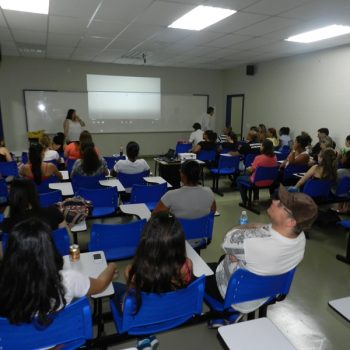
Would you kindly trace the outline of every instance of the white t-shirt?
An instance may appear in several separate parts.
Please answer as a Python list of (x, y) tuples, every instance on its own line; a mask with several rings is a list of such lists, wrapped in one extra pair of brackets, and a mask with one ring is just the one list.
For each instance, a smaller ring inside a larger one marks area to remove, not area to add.
[(199, 129), (191, 133), (189, 140), (189, 143), (192, 143), (194, 147), (195, 146), (200, 142), (203, 141), (203, 130)]
[[(219, 291), (224, 299), (229, 280), (236, 269), (243, 268), (258, 275), (277, 275), (285, 273), (297, 266), (303, 258), (305, 249), (305, 236), (303, 232), (299, 234), (296, 238), (288, 238), (275, 231), (270, 224), (265, 226), (253, 229), (247, 229), (235, 228), (229, 231), (226, 235), (222, 246), (227, 254), (218, 266), (216, 270), (216, 279)], [(262, 305), (266, 299), (261, 299), (256, 301), (237, 304), (233, 307), (240, 312), (247, 313), (256, 309)], [(238, 259), (238, 263), (232, 263), (229, 259), (228, 255), (233, 255)]]
[(114, 171), (118, 173), (121, 172), (127, 174), (135, 174), (143, 172), (149, 170), (150, 168), (146, 161), (143, 159), (138, 159), (134, 162), (132, 162), (128, 159), (124, 160), (119, 160), (114, 166)]
[(201, 128), (203, 131), (212, 130), (213, 130), (214, 118), (214, 116), (212, 116), (207, 113), (202, 116), (201, 124)]
[(60, 157), (57, 151), (53, 150), (47, 149), (44, 154), (44, 158), (43, 161), (45, 162), (55, 160), (59, 161)]
[(82, 128), (81, 124), (78, 121), (74, 122), (72, 120), (68, 119), (68, 131), (67, 140), (72, 142), (73, 141), (78, 141), (81, 133), (83, 131)]
[(289, 135), (281, 135), (279, 138), (279, 139), (281, 143), (281, 147), (286, 146), (290, 146), (290, 143), (291, 139)]
[(82, 297), (86, 295), (90, 287), (90, 280), (88, 277), (77, 271), (68, 269), (66, 271), (65, 269), (60, 271), (62, 278), (62, 283), (65, 289), (65, 299), (67, 304), (70, 304), (74, 298), (78, 298)]

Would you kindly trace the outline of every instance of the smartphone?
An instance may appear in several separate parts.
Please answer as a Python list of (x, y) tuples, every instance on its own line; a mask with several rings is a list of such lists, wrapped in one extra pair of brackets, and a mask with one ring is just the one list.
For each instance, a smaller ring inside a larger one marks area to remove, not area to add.
[(97, 253), (93, 254), (93, 259), (95, 263), (99, 263), (102, 262), (102, 255), (100, 253)]

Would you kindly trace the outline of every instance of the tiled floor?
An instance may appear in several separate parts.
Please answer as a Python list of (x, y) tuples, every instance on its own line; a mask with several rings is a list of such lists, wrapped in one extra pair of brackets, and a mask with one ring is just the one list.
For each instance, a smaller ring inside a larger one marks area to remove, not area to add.
[[(321, 228), (314, 226), (310, 232), (310, 239), (307, 243), (305, 258), (298, 268), (289, 294), (286, 300), (270, 307), (267, 315), (280, 329), (298, 350), (331, 350), (350, 350), (350, 324), (327, 306), (328, 300), (334, 299), (350, 295), (350, 266), (336, 260), (335, 255), (345, 251), (347, 239), (345, 232), (340, 228), (336, 227), (328, 228)], [(226, 189), (224, 197), (215, 196), (221, 216), (215, 218), (214, 234), (212, 243), (206, 250), (202, 252), (202, 256), (207, 262), (214, 261), (222, 254), (221, 245), (224, 236), (228, 229), (237, 224), (241, 209), (238, 205), (239, 199), (239, 194), (229, 188), (229, 182), (224, 179), (221, 183), (222, 188)], [(160, 349), (174, 350), (181, 349), (222, 349), (215, 330), (209, 330), (205, 323), (159, 334)], [(250, 222), (269, 222), (264, 210), (260, 216), (248, 212)], [(122, 349), (135, 346), (136, 341), (132, 340), (109, 348), (113, 349)], [(106, 333), (115, 332), (114, 323), (106, 324)], [(267, 200), (267, 192), (262, 192), (262, 198)], [(209, 180), (205, 183), (209, 186)]]

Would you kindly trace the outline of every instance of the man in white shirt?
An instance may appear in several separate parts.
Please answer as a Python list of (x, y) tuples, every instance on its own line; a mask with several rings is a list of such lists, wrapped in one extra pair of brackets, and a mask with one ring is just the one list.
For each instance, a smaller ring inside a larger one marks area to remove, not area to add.
[[(222, 300), (225, 296), (229, 281), (231, 276), (237, 269), (242, 268), (259, 275), (277, 275), (285, 273), (296, 267), (303, 259), (305, 247), (305, 237), (303, 229), (309, 228), (317, 217), (317, 206), (312, 198), (303, 193), (290, 193), (281, 185), (278, 193), (279, 199), (273, 200), (267, 212), (272, 224), (250, 224), (238, 226), (232, 229), (227, 233), (222, 246), (226, 254), (217, 266), (215, 277), (208, 279), (206, 283), (206, 291), (215, 298)], [(266, 301), (262, 300), (241, 303), (234, 306), (237, 311), (248, 313), (260, 307)]]
[(207, 110), (207, 113), (202, 116), (201, 126), (203, 131), (212, 130), (214, 130), (215, 129), (213, 123), (214, 125), (214, 108), (210, 106)]
[(197, 123), (194, 123), (193, 126), (192, 126), (195, 131), (191, 133), (189, 140), (189, 143), (193, 143), (192, 144), (193, 147), (197, 145), (199, 142), (203, 141), (203, 135), (204, 131), (202, 130), (201, 129), (201, 124)]

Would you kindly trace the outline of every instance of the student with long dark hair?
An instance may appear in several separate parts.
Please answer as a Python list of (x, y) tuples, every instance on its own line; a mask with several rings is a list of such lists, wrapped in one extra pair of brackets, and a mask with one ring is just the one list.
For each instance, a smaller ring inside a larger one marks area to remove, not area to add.
[(116, 270), (116, 265), (112, 263), (96, 278), (90, 278), (75, 270), (63, 269), (63, 259), (56, 250), (51, 234), (51, 228), (44, 222), (37, 218), (31, 218), (15, 225), (9, 237), (0, 270), (0, 316), (5, 317), (14, 325), (31, 321), (36, 316), (39, 324), (46, 325), (51, 322), (53, 314), (63, 308), (75, 298), (102, 292), (110, 283)]
[(106, 161), (96, 153), (95, 146), (93, 142), (89, 142), (81, 144), (82, 157), (81, 159), (77, 159), (74, 164), (71, 175), (72, 178), (77, 174), (83, 176), (87, 176), (108, 175), (108, 169)]
[(29, 163), (21, 166), (19, 170), (19, 174), (24, 177), (34, 181), (38, 186), (43, 181), (47, 179), (52, 176), (56, 176), (60, 180), (62, 180), (62, 175), (54, 164), (48, 163), (43, 162), (44, 155), (43, 148), (40, 144), (32, 144), (29, 149)]
[[(125, 270), (125, 276), (126, 284), (116, 283), (114, 285), (116, 291), (114, 300), (119, 310), (123, 310), (123, 304), (126, 294), (132, 293), (136, 301), (136, 311), (137, 313), (142, 304), (141, 292), (152, 293), (161, 293), (173, 291), (181, 288), (185, 288), (192, 280), (192, 261), (186, 257), (185, 238), (181, 225), (175, 218), (166, 213), (156, 213), (149, 221), (146, 225), (142, 234), (140, 242), (131, 265), (127, 266)], [(151, 346), (155, 347), (158, 342), (154, 336), (143, 338), (138, 341), (138, 349), (151, 349)]]

